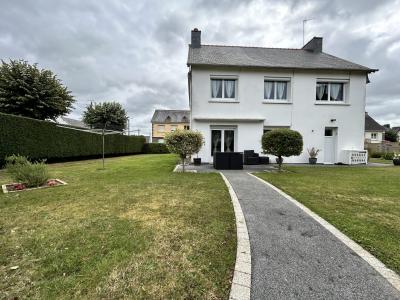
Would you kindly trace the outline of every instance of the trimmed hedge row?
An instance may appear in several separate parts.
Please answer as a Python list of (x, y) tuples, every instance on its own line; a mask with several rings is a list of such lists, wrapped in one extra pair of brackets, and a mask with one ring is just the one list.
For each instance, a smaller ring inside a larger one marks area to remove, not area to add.
[(165, 144), (163, 143), (146, 143), (143, 148), (143, 152), (149, 154), (160, 154), (169, 153), (169, 152)]
[[(102, 151), (102, 135), (62, 127), (58, 127), (55, 123), (6, 114), (0, 113), (0, 165), (4, 162), (4, 157), (14, 154), (26, 156), (33, 160), (46, 158), (50, 161), (59, 161), (83, 158), (97, 157), (101, 155)], [(105, 154), (108, 156), (114, 156), (141, 153), (146, 139), (142, 136), (126, 136), (117, 134), (115, 135), (106, 135), (105, 140)]]

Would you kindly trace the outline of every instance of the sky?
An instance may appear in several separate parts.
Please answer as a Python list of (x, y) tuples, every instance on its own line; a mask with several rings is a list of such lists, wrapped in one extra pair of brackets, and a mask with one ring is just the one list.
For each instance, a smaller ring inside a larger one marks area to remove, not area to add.
[(151, 117), (155, 109), (188, 109), (187, 75), (188, 69), (186, 63), (191, 29), (198, 27), (202, 32), (202, 43), (232, 45), (296, 48), (302, 47), (302, 19), (313, 19), (306, 23), (305, 38), (306, 42), (314, 36), (323, 36), (323, 51), (375, 69), (380, 71), (370, 75), (371, 82), (367, 87), (367, 112), (380, 122), (400, 126), (400, 16), (400, 1), (350, 0), (277, 1), (201, 0), (164, 1), (76, 0), (61, 1), (45, 0), (0, 0), (0, 58), (4, 60), (13, 59), (23, 59), (54, 72), (71, 91), (77, 101), (69, 117), (80, 119), (85, 108), (90, 102), (119, 101), (126, 109), (130, 118), (131, 130), (140, 129), (142, 134), (149, 134)]

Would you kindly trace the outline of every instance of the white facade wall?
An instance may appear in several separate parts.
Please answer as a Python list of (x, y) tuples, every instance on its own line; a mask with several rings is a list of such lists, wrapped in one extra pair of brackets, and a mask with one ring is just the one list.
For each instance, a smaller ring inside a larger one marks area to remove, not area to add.
[[(205, 139), (205, 144), (199, 154), (203, 161), (212, 163), (211, 148), (211, 126), (226, 125), (237, 126), (235, 151), (254, 150), (261, 153), (261, 138), (264, 127), (289, 127), (300, 132), (303, 136), (304, 146), (303, 153), (297, 157), (286, 158), (284, 162), (303, 163), (308, 162), (307, 148), (315, 147), (323, 150), (325, 127), (337, 127), (337, 145), (336, 162), (344, 161), (343, 150), (364, 150), (364, 129), (366, 78), (365, 73), (357, 72), (329, 72), (300, 70), (292, 71), (282, 71), (241, 68), (212, 68), (192, 67), (191, 74), (191, 128), (202, 132)], [(346, 80), (345, 91), (346, 103), (336, 104), (316, 104), (316, 79)], [(290, 103), (281, 104), (273, 103), (264, 103), (264, 77), (290, 77)], [(237, 80), (237, 102), (218, 103), (211, 100), (211, 93), (210, 80), (212, 76), (234, 76)], [(324, 150), (318, 156), (319, 163), (324, 161)]]

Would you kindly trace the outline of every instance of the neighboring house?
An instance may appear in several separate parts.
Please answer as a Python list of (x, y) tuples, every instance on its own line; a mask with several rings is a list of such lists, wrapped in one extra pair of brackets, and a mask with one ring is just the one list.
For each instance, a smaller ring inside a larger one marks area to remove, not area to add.
[(152, 142), (157, 143), (163, 143), (165, 134), (178, 129), (189, 129), (190, 111), (188, 110), (155, 110), (151, 121), (152, 125)]
[(65, 127), (82, 128), (86, 129), (90, 127), (86, 126), (83, 121), (78, 120), (61, 116), (56, 119), (56, 123), (61, 124), (59, 125), (64, 125)]
[(302, 163), (308, 162), (307, 148), (315, 147), (322, 150), (318, 158), (319, 162), (330, 163), (342, 162), (347, 163), (366, 162), (366, 154), (364, 150), (364, 125), (366, 85), (369, 73), (377, 71), (322, 52), (322, 38), (315, 37), (300, 49), (292, 49), (206, 45), (201, 44), (201, 32), (195, 28), (192, 32), (188, 56), (189, 101), (191, 112), (191, 128), (202, 132), (206, 142), (198, 156), (206, 162), (211, 162), (214, 151), (236, 151), (253, 150), (261, 152), (261, 139), (263, 132), (277, 128), (289, 128), (301, 132), (304, 142), (304, 148), (301, 156), (285, 158), (285, 162)]
[(365, 113), (365, 142), (368, 143), (381, 143), (384, 141), (385, 127), (376, 122), (366, 111)]
[(396, 126), (398, 127), (393, 127), (392, 129), (397, 132), (398, 138), (399, 143), (400, 141), (400, 126)]

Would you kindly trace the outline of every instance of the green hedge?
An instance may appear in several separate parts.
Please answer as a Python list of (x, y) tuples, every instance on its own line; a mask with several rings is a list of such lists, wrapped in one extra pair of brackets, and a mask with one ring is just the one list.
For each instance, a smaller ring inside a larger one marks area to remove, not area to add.
[(143, 150), (144, 153), (153, 154), (158, 154), (169, 153), (169, 152), (165, 144), (163, 143), (148, 143), (144, 145)]
[[(33, 160), (46, 158), (50, 161), (59, 161), (95, 157), (101, 156), (102, 150), (102, 135), (67, 128), (59, 127), (55, 123), (0, 113), (0, 163), (2, 163), (5, 157), (14, 154), (26, 156)], [(126, 136), (117, 134), (115, 135), (106, 135), (105, 140), (105, 152), (107, 156), (114, 156), (141, 153), (146, 139), (142, 136)]]

